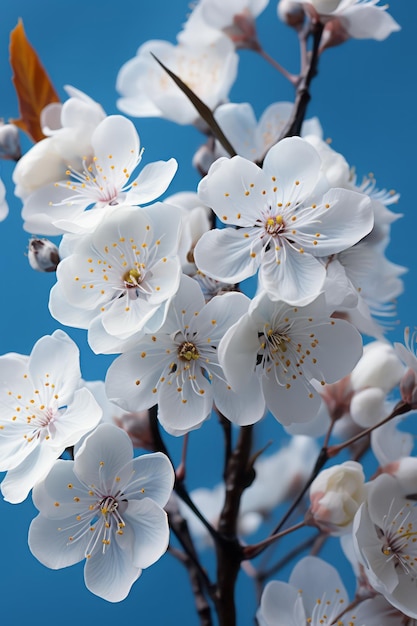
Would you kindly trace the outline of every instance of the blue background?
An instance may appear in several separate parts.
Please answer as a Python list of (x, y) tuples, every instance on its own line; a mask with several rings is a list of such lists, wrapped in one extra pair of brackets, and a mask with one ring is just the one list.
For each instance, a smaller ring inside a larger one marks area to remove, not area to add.
[[(372, 41), (352, 41), (326, 52), (321, 59), (319, 76), (314, 80), (308, 116), (319, 115), (325, 135), (356, 169), (359, 179), (372, 170), (379, 186), (400, 191), (401, 197), (398, 209), (405, 217), (394, 225), (388, 255), (391, 260), (411, 269), (404, 278), (405, 290), (398, 303), (398, 326), (387, 338), (401, 342), (404, 326), (416, 324), (415, 228), (417, 224), (415, 194), (417, 129), (415, 27), (417, 23), (417, 3), (391, 0), (390, 12), (403, 28), (383, 43)], [(27, 35), (39, 54), (61, 98), (66, 99), (62, 85), (70, 84), (86, 92), (103, 106), (108, 114), (117, 113), (115, 83), (117, 73), (122, 64), (134, 56), (139, 45), (149, 39), (165, 39), (173, 42), (189, 10), (187, 0), (125, 0), (121, 3), (104, 0), (62, 2), (50, 0), (3, 0), (0, 24), (0, 117), (7, 119), (19, 116), (8, 61), (8, 38), (19, 17), (23, 18)], [(135, 620), (143, 624), (199, 624), (192, 605), (187, 575), (169, 554), (144, 573), (124, 603), (112, 605), (90, 594), (83, 584), (82, 565), (55, 572), (46, 569), (31, 556), (26, 543), (27, 529), (35, 512), (29, 498), (23, 505), (11, 505), (0, 500), (1, 563), (0, 567), (1, 611), (5, 623), (21, 623), (38, 619), (46, 626), (58, 623), (62, 626), (98, 621)], [(0, 175), (6, 185), (10, 215), (0, 226), (1, 317), (0, 336), (0, 353), (15, 352), (29, 354), (36, 339), (60, 327), (49, 315), (47, 303), (54, 276), (34, 272), (29, 267), (26, 256), (28, 236), (22, 229), (20, 201), (13, 196), (12, 162), (0, 162)], [(181, 127), (165, 120), (137, 119), (136, 123), (145, 151), (143, 163), (174, 157), (179, 161), (179, 170), (167, 193), (195, 189), (199, 179), (191, 164), (191, 157), (202, 142), (202, 137), (193, 127)], [(239, 76), (229, 96), (232, 102), (251, 102), (258, 117), (270, 102), (293, 99), (292, 87), (259, 57), (246, 50), (241, 52)], [(216, 422), (212, 421), (192, 435), (187, 483), (190, 489), (219, 482), (222, 470), (221, 432)], [(294, 33), (277, 21), (274, 0), (258, 20), (259, 37), (266, 50), (292, 72), (298, 70), (298, 44)], [(94, 356), (86, 343), (84, 331), (65, 329), (80, 344), (82, 373), (87, 380), (103, 378), (111, 358)], [(239, 625), (253, 624), (255, 596), (249, 580), (243, 573), (238, 590)], [(266, 419), (261, 427), (258, 442), (261, 446), (272, 437), (276, 442), (282, 434), (280, 427)], [(22, 135), (23, 149), (27, 150), (31, 143)], [(349, 568), (343, 563), (343, 570), (349, 576)], [(173, 455), (178, 459), (177, 444)]]

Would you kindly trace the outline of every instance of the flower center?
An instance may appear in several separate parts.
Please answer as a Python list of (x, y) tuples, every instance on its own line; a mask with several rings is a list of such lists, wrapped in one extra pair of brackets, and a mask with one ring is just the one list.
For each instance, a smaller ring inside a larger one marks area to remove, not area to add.
[(282, 332), (273, 329), (269, 329), (265, 335), (266, 340), (270, 348), (271, 353), (282, 352), (287, 352), (287, 344), (290, 343), (291, 339), (288, 335)]
[(111, 496), (105, 496), (107, 497), (103, 498), (99, 505), (100, 511), (105, 517), (108, 515), (113, 513), (118, 509), (119, 505), (118, 501), (113, 497)]
[(137, 288), (139, 285), (141, 281), (141, 275), (140, 271), (136, 268), (132, 268), (132, 269), (127, 270), (123, 276), (123, 278), (124, 284), (127, 289), (133, 288)]
[(197, 347), (193, 343), (186, 341), (179, 346), (178, 351), (178, 356), (181, 360), (186, 361), (197, 360), (200, 356)]
[(264, 226), (266, 233), (272, 236), (276, 236), (277, 234), (282, 233), (285, 228), (284, 219), (283, 221), (283, 216), (279, 214), (280, 215), (272, 216), (268, 217), (265, 221)]
[(393, 561), (395, 568), (399, 568), (403, 570), (405, 574), (417, 577), (417, 519), (416, 512), (411, 508), (406, 505), (388, 524), (390, 515), (385, 522), (385, 528), (381, 529), (380, 532), (385, 540), (381, 548), (382, 552), (388, 559)]

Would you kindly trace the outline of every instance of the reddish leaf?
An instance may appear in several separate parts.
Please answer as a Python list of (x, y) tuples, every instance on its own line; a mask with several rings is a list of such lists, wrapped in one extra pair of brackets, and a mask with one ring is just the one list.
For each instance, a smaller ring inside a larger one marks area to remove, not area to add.
[(10, 121), (27, 133), (34, 142), (39, 141), (44, 138), (40, 124), (40, 114), (44, 107), (53, 102), (59, 102), (59, 98), (36, 52), (27, 39), (21, 18), (10, 36), (10, 61), (13, 72), (12, 80), (15, 87), (18, 99), (20, 119)]

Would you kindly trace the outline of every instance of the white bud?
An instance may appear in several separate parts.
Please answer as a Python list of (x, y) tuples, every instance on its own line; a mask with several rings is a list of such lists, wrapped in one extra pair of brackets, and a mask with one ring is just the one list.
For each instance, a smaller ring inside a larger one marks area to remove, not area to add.
[(399, 384), (405, 369), (394, 349), (390, 344), (380, 341), (375, 341), (365, 346), (363, 355), (354, 369), (351, 375), (351, 379), (352, 387), (356, 390), (362, 389), (366, 387), (378, 387), (388, 393)]
[(385, 404), (385, 391), (379, 388), (371, 387), (373, 388), (367, 388), (356, 393), (352, 398), (350, 406), (350, 413), (353, 420), (362, 427), (367, 428), (376, 424), (382, 420), (385, 416), (385, 412), (384, 408)]
[(322, 471), (313, 482), (310, 488), (310, 495), (311, 505), (306, 517), (308, 522), (333, 535), (342, 535), (350, 531), (354, 516), (365, 498), (365, 479), (361, 463), (353, 461), (349, 461)]
[(30, 266), (35, 270), (43, 272), (55, 272), (60, 259), (57, 246), (47, 239), (39, 239), (33, 238), (29, 240), (28, 253), (28, 258)]
[(304, 22), (305, 18), (305, 14), (302, 3), (289, 0), (280, 0), (277, 7), (277, 13), (280, 20), (290, 26), (294, 28), (298, 28), (302, 26)]
[(0, 158), (18, 161), (21, 156), (21, 152), (18, 128), (13, 124), (5, 124), (0, 121)]

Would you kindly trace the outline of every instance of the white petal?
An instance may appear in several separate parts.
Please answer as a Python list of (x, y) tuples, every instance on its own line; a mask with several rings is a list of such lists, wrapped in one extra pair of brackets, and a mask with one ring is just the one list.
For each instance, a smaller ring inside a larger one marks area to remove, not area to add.
[(343, 24), (351, 37), (360, 39), (365, 38), (370, 38), (381, 41), (387, 38), (392, 32), (399, 31), (401, 27), (392, 17), (391, 15), (384, 10), (385, 6), (372, 6), (358, 4), (350, 8), (346, 9), (340, 17)]
[(129, 501), (129, 507), (131, 499), (138, 499), (149, 498), (161, 507), (165, 506), (172, 492), (175, 475), (171, 463), (166, 455), (159, 452), (137, 456), (133, 461), (134, 476), (127, 486), (124, 492)]
[(135, 566), (143, 568), (148, 567), (157, 561), (167, 550), (169, 538), (169, 528), (166, 512), (150, 498), (146, 498), (140, 501), (130, 501), (124, 514), (124, 518), (134, 530), (134, 541), (132, 557), (132, 561)]
[(44, 565), (52, 569), (60, 569), (74, 564), (79, 562), (85, 558), (85, 550), (91, 537), (86, 534), (76, 541), (69, 541), (69, 532), (63, 529), (68, 525), (73, 525), (74, 518), (72, 517), (65, 520), (50, 520), (39, 514), (32, 522), (29, 529), (29, 538), (28, 536), (29, 547), (33, 555)]
[(261, 380), (262, 388), (267, 407), (278, 421), (285, 426), (289, 425), (293, 422), (306, 422), (316, 415), (321, 405), (321, 400), (319, 395), (304, 377), (293, 380), (289, 377), (288, 387), (284, 385), (279, 385), (274, 375), (274, 371), (269, 375), (263, 375)]
[[(202, 272), (217, 280), (228, 283), (237, 283), (255, 274), (261, 262), (262, 243), (259, 238), (254, 238), (253, 228), (249, 234), (245, 228), (239, 229), (226, 228), (224, 229), (214, 229), (204, 233), (198, 242), (194, 251), (195, 264)], [(250, 235), (245, 238), (245, 234)]]
[(50, 470), (55, 461), (64, 450), (64, 447), (60, 450), (44, 445), (38, 445), (32, 451), (17, 467), (7, 472), (6, 476), (1, 484), (1, 491), (5, 500), (12, 503), (20, 503), (26, 498), (30, 490), (36, 483), (44, 478)]
[(98, 425), (102, 415), (102, 410), (91, 392), (86, 388), (81, 388), (75, 392), (71, 403), (63, 414), (58, 415), (50, 429), (52, 436), (52, 441), (54, 445), (61, 445), (63, 449), (73, 445), (84, 435)]
[(136, 166), (139, 154), (140, 142), (135, 126), (130, 120), (120, 115), (112, 115), (105, 118), (96, 128), (92, 136), (91, 142), (97, 158), (97, 165), (103, 169), (103, 174), (112, 179), (114, 178), (113, 172), (119, 170), (121, 174), (125, 168), (130, 175)]
[(218, 354), (219, 362), (223, 369), (226, 379), (235, 391), (241, 390), (255, 374), (257, 355), (260, 345), (258, 337), (258, 329), (249, 315), (245, 315), (226, 332), (218, 347)]
[(166, 191), (176, 172), (178, 167), (177, 161), (172, 158), (167, 161), (160, 161), (147, 164), (141, 171), (133, 186), (128, 193), (127, 202), (133, 204), (146, 204), (155, 200)]
[(288, 584), (280, 581), (271, 581), (266, 586), (262, 595), (259, 612), (260, 616), (264, 619), (266, 626), (300, 626), (306, 622), (306, 616), (301, 599), (296, 589)]
[(261, 419), (265, 412), (265, 403), (260, 385), (259, 379), (253, 375), (239, 392), (235, 393), (226, 382), (214, 376), (212, 383), (215, 405), (224, 416), (235, 424), (242, 426), (253, 424)]
[(50, 471), (44, 479), (35, 485), (32, 495), (33, 502), (43, 517), (53, 520), (70, 518), (72, 524), (75, 520), (75, 517), (83, 511), (86, 511), (91, 503), (91, 498), (88, 494), (85, 486), (80, 483), (73, 471), (73, 461), (57, 459)]
[(73, 219), (80, 215), (89, 203), (83, 198), (68, 200), (68, 198), (74, 196), (74, 192), (66, 187), (53, 185), (47, 185), (35, 191), (25, 200), (22, 212), (22, 217), (25, 221), (24, 228), (27, 232), (34, 233), (39, 233), (50, 236), (62, 234), (63, 230), (56, 222), (65, 219)]
[[(297, 589), (302, 589), (302, 597), (305, 610), (307, 615), (311, 616), (319, 599), (327, 603), (326, 612), (329, 616), (329, 623), (334, 620), (330, 619), (330, 611), (335, 608), (338, 612), (333, 616), (336, 617), (340, 612), (340, 605), (348, 603), (348, 596), (343, 583), (336, 569), (325, 561), (317, 557), (307, 556), (300, 560), (295, 566), (292, 572), (288, 583)], [(328, 601), (337, 605), (330, 608)]]

